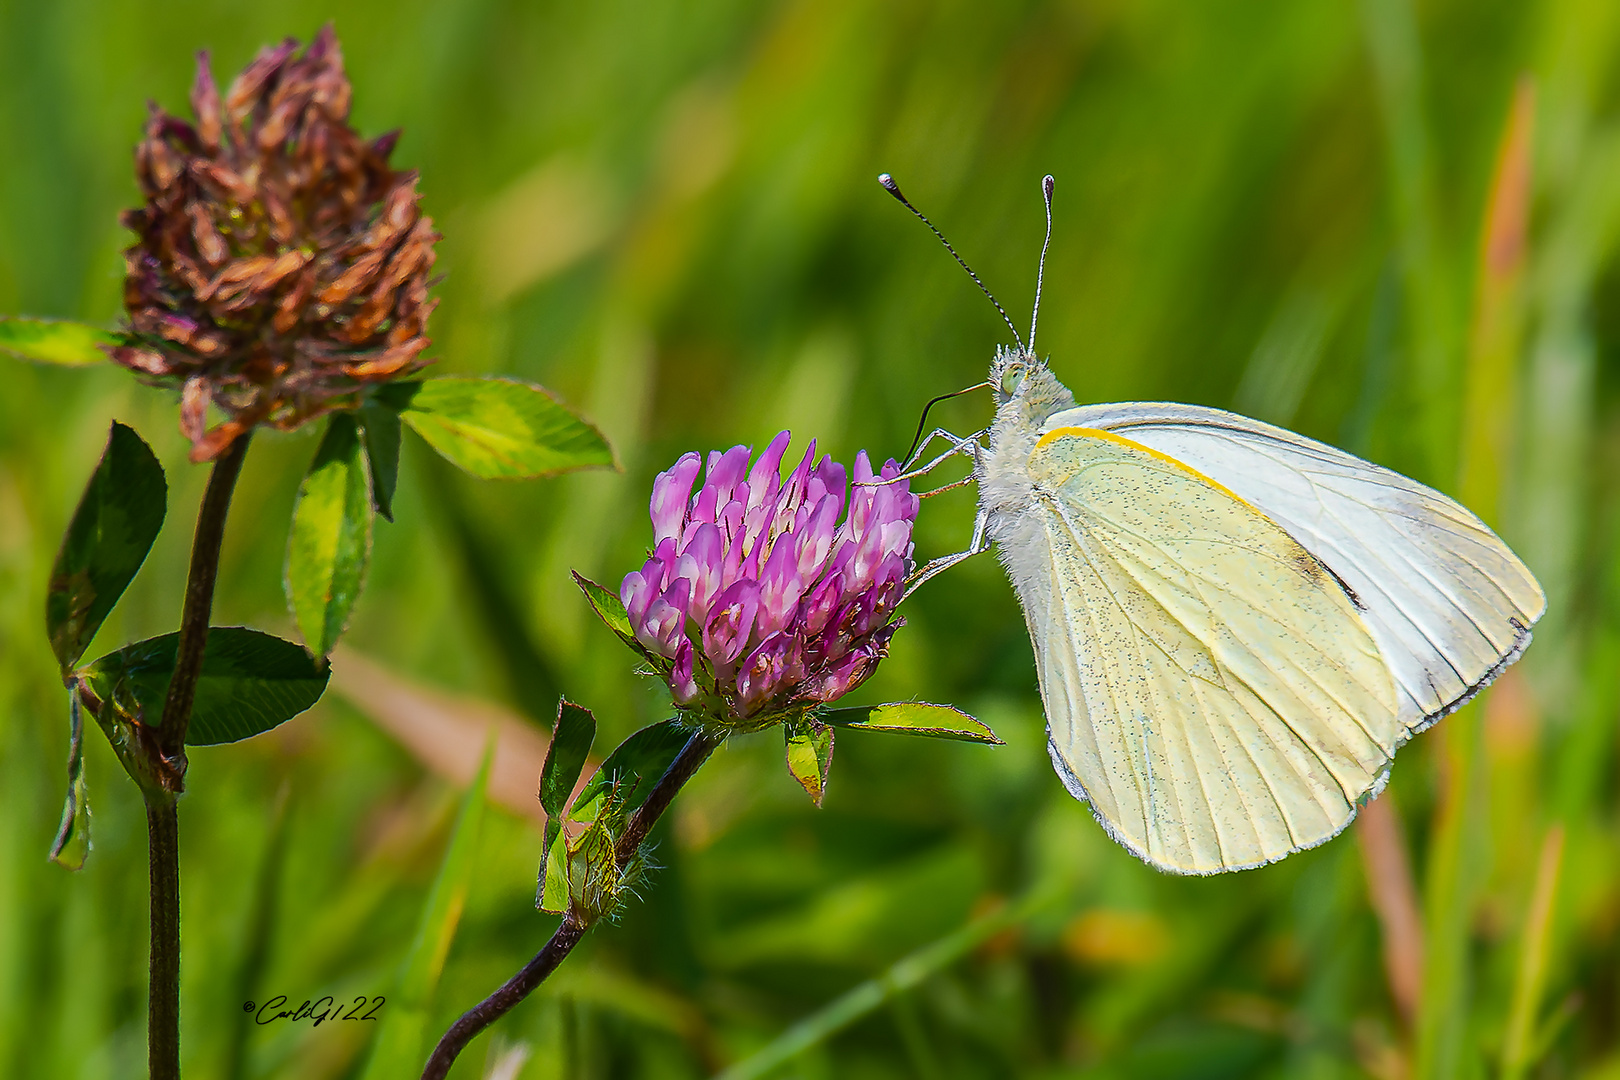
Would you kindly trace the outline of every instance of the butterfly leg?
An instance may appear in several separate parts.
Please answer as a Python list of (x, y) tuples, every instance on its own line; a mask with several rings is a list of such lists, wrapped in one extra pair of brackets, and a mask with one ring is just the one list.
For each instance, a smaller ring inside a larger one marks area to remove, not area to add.
[[(977, 464), (979, 447), (978, 440), (985, 435), (985, 431), (975, 432), (964, 438), (942, 429), (934, 429), (902, 467), (907, 470), (896, 477), (872, 483), (891, 483), (913, 479), (928, 473), (951, 458), (961, 455), (970, 456)], [(935, 438), (943, 438), (951, 442), (952, 447), (921, 466), (912, 467)]]
[(917, 492), (918, 498), (925, 498), (962, 487), (974, 482), (979, 478), (975, 474), (970, 474), (960, 479), (926, 491)]
[(990, 545), (987, 534), (988, 512), (981, 508), (976, 516), (973, 534), (969, 549), (934, 559), (913, 574), (907, 581), (905, 590), (901, 598), (902, 602), (924, 583), (940, 573), (961, 562), (988, 549)]
[[(953, 449), (950, 453), (960, 452), (962, 443), (968, 441), (943, 428), (935, 428), (924, 438), (917, 445), (915, 450), (902, 465), (902, 469), (908, 469), (916, 463), (936, 438), (943, 438), (953, 444)], [(984, 433), (978, 432), (968, 438), (975, 439)]]

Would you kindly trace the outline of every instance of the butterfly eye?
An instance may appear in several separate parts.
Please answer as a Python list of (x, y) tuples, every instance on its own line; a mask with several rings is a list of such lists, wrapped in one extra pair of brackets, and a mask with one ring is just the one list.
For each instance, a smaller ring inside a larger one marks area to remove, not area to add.
[(1004, 372), (1001, 379), (1000, 389), (1002, 394), (1008, 396), (1015, 394), (1025, 378), (1025, 371), (1020, 367), (1013, 367)]

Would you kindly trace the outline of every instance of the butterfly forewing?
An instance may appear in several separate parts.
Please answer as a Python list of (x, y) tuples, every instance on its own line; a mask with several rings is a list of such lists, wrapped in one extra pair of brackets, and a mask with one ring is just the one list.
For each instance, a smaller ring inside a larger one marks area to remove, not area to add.
[(1144, 446), (1095, 429), (1049, 430), (1028, 459), (1038, 528), (1025, 531), (1038, 572), (1016, 576), (1035, 645), (1055, 764), (1118, 840), (1156, 866), (1186, 874), (1255, 866), (1329, 838), (1351, 820), (1358, 800), (1381, 784), (1393, 749), (1405, 733), (1390, 669), (1345, 588), (1281, 527), (1220, 484)]
[(1051, 417), (1047, 426), (1079, 425), (1108, 429), (1176, 459), (1223, 484), (1278, 523), (1350, 587), (1400, 689), (1402, 722), (1409, 734), (1457, 707), (1521, 652), (1546, 604), (1540, 587), (1521, 561), (1475, 515), (1444, 495), (1396, 473), (1282, 429), (1219, 410), (1176, 404), (1132, 403), (1075, 408)]

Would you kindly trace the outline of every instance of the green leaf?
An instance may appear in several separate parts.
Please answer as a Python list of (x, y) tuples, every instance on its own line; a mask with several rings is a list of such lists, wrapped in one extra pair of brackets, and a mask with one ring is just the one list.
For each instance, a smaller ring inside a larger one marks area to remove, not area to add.
[(625, 814), (633, 813), (653, 791), (653, 787), (692, 737), (692, 730), (678, 721), (659, 721), (657, 725), (650, 723), (619, 745), (585, 785), (573, 802), (574, 806), (583, 806), (609, 790), (617, 779), (617, 800)]
[(692, 731), (678, 720), (672, 719), (647, 726), (634, 733), (616, 748), (582, 789), (575, 801), (577, 811), (570, 816), (574, 820), (588, 820), (586, 807), (618, 784), (614, 798), (618, 807), (626, 816), (642, 805), (654, 786), (692, 736)]
[(66, 533), (49, 581), (46, 608), (47, 634), (65, 679), (144, 561), (165, 518), (167, 489), (164, 473), (152, 451), (132, 429), (114, 421), (101, 461), (88, 483)]
[(786, 761), (790, 773), (804, 788), (818, 808), (822, 805), (834, 749), (834, 735), (832, 727), (808, 717), (801, 725), (784, 729), (786, 733)]
[(399, 410), (402, 418), (442, 456), (471, 474), (485, 479), (542, 477), (584, 468), (617, 468), (611, 449), (600, 433), (541, 387), (512, 380), (489, 378), (445, 377), (407, 384), (397, 384), (375, 398)]
[[(539, 796), (546, 817), (543, 840), (539, 904), (545, 899), (547, 875), (551, 872), (551, 853), (561, 832), (569, 797), (582, 771), (595, 736), (596, 726), (593, 715), (584, 708), (562, 700), (542, 769)], [(565, 864), (559, 864), (559, 872), (565, 873)]]
[(346, 412), (332, 415), (325, 434), (300, 489), (295, 507), (288, 549), (285, 583), (290, 606), (310, 654), (324, 662), (344, 630), (361, 589), (372, 540), (372, 498), (360, 453), (360, 441), (355, 418)]
[(486, 805), (487, 784), (494, 752), (493, 736), (486, 746), (481, 767), (463, 799), (454, 830), (418, 925), (395, 992), (390, 996), (363, 1080), (391, 1080), (418, 1075), (423, 1064), (424, 1046), (433, 998), (462, 914), (475, 863), (477, 841)]
[[(213, 745), (240, 741), (271, 729), (311, 707), (321, 696), (329, 678), (298, 645), (259, 631), (241, 627), (213, 627), (209, 631), (192, 714), (186, 733), (187, 745)], [(161, 726), (162, 713), (178, 650), (178, 632), (131, 644), (99, 659), (81, 673), (98, 698), (121, 713), (151, 727)]]
[(559, 914), (566, 912), (570, 897), (570, 892), (567, 874), (568, 859), (567, 844), (556, 842), (557, 836), (552, 833), (551, 819), (547, 821), (548, 839), (545, 848), (539, 892), (535, 907), (544, 912)]
[(0, 350), (25, 359), (69, 366), (79, 366), (108, 361), (108, 356), (102, 346), (119, 346), (125, 342), (120, 335), (75, 321), (0, 316)]
[(567, 701), (560, 701), (557, 719), (542, 769), (539, 798), (548, 819), (560, 817), (583, 769), (596, 732), (596, 723), (590, 711)]
[(397, 484), (401, 437), (401, 424), (398, 412), (371, 402), (360, 410), (360, 419), (366, 456), (371, 476), (373, 504), (376, 512), (389, 521), (393, 521), (392, 502)]
[(827, 724), (864, 730), (880, 731), (1001, 745), (1003, 741), (978, 720), (950, 706), (915, 702), (903, 702), (874, 706), (829, 710), (820, 714), (820, 719)]
[(68, 767), (68, 788), (59, 830), (49, 853), (49, 859), (66, 868), (75, 871), (82, 869), (90, 848), (90, 824), (87, 787), (83, 767), (83, 716), (77, 693), (71, 695), (70, 716), (70, 743)]
[(595, 612), (604, 624), (640, 655), (646, 656), (646, 651), (636, 639), (625, 608), (619, 597), (576, 572), (572, 572), (575, 582), (581, 589)]

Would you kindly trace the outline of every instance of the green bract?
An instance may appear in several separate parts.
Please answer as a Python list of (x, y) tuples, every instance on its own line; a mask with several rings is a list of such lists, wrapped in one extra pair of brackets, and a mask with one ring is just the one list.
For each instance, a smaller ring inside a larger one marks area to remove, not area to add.
[(785, 725), (787, 765), (790, 773), (804, 788), (818, 808), (822, 805), (834, 750), (834, 734), (832, 728), (812, 717), (808, 717), (798, 723)]
[[(646, 726), (622, 742), (581, 789), (569, 808), (562, 804), (580, 771), (572, 762), (583, 763), (595, 725), (587, 711), (565, 703), (561, 711), (543, 774), (541, 797), (548, 815), (537, 905), (542, 911), (563, 912), (573, 903), (576, 913), (588, 921), (615, 913), (621, 888), (637, 875), (634, 860), (621, 871), (617, 864), (617, 844), (628, 818), (643, 805), (657, 782), (694, 734), (691, 729), (674, 719)], [(569, 823), (584, 826), (583, 830), (568, 830)]]
[(833, 709), (820, 714), (821, 719), (829, 724), (849, 728), (1001, 745), (1003, 741), (985, 725), (973, 717), (951, 706), (914, 702), (903, 702), (864, 707)]

